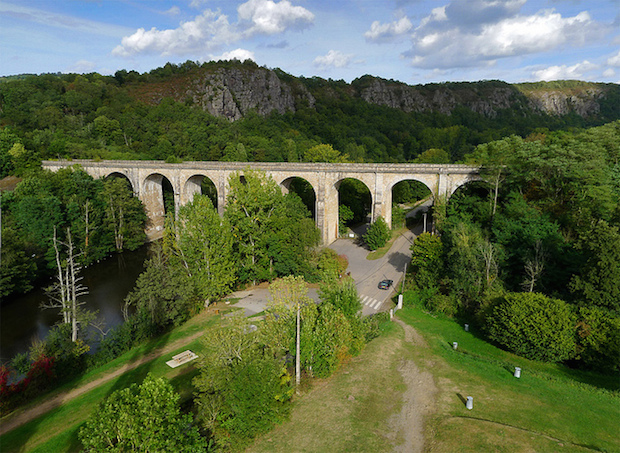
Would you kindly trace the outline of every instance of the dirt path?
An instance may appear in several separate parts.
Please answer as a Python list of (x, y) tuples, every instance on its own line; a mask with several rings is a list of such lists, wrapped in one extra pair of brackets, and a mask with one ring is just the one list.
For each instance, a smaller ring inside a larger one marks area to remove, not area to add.
[[(389, 425), (394, 427), (398, 437), (404, 438), (405, 442), (401, 445), (395, 448), (395, 452), (402, 453), (418, 453), (423, 451), (424, 443), (424, 420), (432, 411), (437, 391), (431, 372), (421, 372), (412, 360), (405, 360), (398, 369), (406, 383), (406, 389), (403, 395), (403, 405), (400, 413), (393, 416), (390, 421)], [(404, 330), (405, 334), (405, 342), (410, 343), (419, 348), (427, 348), (428, 346), (422, 337), (414, 328), (399, 320), (395, 319)]]
[(82, 386), (72, 390), (58, 394), (29, 409), (9, 415), (7, 419), (0, 421), (0, 435), (3, 435), (14, 429), (19, 427), (26, 423), (31, 421), (69, 401), (121, 375), (126, 372), (152, 360), (177, 349), (193, 341), (203, 335), (203, 332), (198, 332), (190, 336), (182, 338), (171, 343), (165, 347), (151, 351), (151, 352), (143, 357)]

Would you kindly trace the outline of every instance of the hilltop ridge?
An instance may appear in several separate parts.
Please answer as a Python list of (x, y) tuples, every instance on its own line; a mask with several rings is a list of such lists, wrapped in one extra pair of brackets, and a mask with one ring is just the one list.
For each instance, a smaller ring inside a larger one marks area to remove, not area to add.
[(303, 107), (315, 108), (317, 98), (340, 99), (348, 97), (360, 99), (370, 104), (392, 108), (408, 113), (437, 113), (450, 115), (461, 107), (493, 119), (503, 110), (511, 110), (521, 115), (538, 114), (561, 116), (573, 114), (590, 119), (599, 118), (602, 123), (620, 118), (620, 86), (616, 84), (573, 81), (542, 82), (514, 84), (498, 81), (432, 83), (424, 85), (410, 85), (369, 75), (365, 75), (349, 83), (318, 78), (294, 77), (280, 70), (261, 67), (250, 61), (210, 63), (191, 67), (169, 65), (150, 72), (154, 77), (139, 77), (139, 81), (129, 82), (128, 86), (133, 97), (149, 104), (156, 104), (168, 96), (179, 102), (192, 102), (215, 116), (237, 121), (253, 110), (263, 117), (272, 113), (294, 112)]

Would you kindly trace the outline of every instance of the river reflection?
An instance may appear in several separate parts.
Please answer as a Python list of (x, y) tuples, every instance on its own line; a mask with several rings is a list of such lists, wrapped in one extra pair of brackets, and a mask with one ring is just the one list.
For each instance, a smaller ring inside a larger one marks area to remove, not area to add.
[[(82, 271), (83, 283), (89, 290), (89, 294), (80, 299), (87, 303), (82, 308), (99, 311), (99, 318), (105, 320), (106, 329), (122, 323), (123, 319), (121, 311), (124, 299), (133, 288), (138, 275), (143, 271), (148, 249), (145, 245), (138, 250), (115, 255)], [(41, 302), (47, 301), (43, 288), (39, 288), (26, 294), (3, 301), (0, 310), (0, 357), (3, 362), (8, 360), (18, 353), (27, 351), (34, 337), (44, 339), (51, 327), (61, 319), (58, 309), (39, 309)]]

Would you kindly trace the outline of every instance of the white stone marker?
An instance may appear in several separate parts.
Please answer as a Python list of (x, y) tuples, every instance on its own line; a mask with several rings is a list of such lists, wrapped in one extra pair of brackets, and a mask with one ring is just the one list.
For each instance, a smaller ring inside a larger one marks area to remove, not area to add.
[(467, 333), (469, 330), (469, 324), (464, 324), (464, 329)]
[(454, 350), (456, 350), (458, 346), (458, 343), (457, 342), (453, 342), (452, 345)]
[(515, 367), (514, 376), (514, 377), (519, 378), (520, 378), (521, 374), (521, 368), (519, 367)]
[(472, 410), (473, 408), (473, 397), (469, 396), (468, 395), (466, 403), (466, 407), (468, 410)]
[(400, 293), (398, 297), (398, 301), (397, 308), (398, 310), (403, 308), (403, 295), (401, 294)]

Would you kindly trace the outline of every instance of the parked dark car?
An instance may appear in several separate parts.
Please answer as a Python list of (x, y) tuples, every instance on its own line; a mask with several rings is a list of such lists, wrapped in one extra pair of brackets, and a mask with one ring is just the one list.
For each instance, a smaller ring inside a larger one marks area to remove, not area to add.
[(393, 280), (389, 280), (388, 279), (384, 280), (383, 279), (380, 283), (379, 281), (378, 288), (384, 290), (385, 290), (389, 289), (392, 285), (393, 284)]

